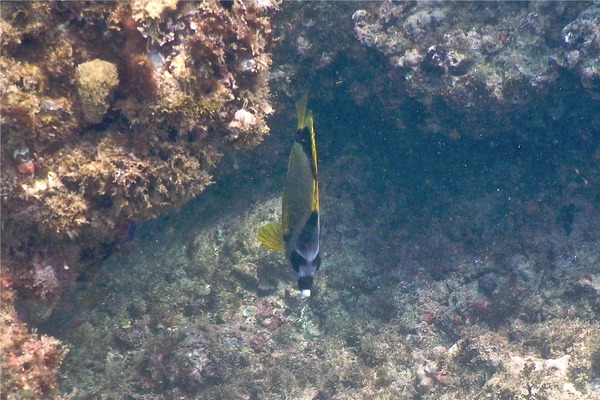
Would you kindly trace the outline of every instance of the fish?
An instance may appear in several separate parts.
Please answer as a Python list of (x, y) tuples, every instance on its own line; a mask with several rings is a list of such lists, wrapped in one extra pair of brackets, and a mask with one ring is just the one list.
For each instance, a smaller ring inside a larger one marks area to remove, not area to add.
[(317, 153), (312, 111), (307, 111), (307, 96), (306, 94), (296, 102), (296, 110), (298, 123), (290, 153), (287, 172), (282, 199), (281, 221), (267, 223), (258, 231), (258, 237), (261, 243), (272, 250), (284, 252), (288, 265), (292, 268), (302, 297), (306, 298), (311, 296), (314, 275), (321, 267), (320, 246), (320, 227)]

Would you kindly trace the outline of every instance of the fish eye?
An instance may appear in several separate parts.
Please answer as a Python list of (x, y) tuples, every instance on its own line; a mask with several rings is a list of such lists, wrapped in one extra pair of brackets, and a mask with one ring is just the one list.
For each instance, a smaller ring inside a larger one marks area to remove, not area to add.
[(299, 272), (301, 266), (305, 264), (306, 260), (299, 253), (295, 251), (294, 250), (291, 254), (290, 258), (292, 266), (295, 272)]

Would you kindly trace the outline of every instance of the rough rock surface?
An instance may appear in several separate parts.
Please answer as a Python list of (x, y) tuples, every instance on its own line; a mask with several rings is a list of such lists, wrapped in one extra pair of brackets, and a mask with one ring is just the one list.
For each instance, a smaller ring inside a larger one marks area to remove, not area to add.
[[(267, 99), (269, 92), (264, 73), (270, 66), (271, 18), (278, 5), (270, 1), (238, 2), (201, 1), (191, 2), (144, 0), (131, 2), (2, 2), (0, 19), (2, 136), (1, 150), (2, 274), (15, 292), (14, 301), (21, 314), (10, 323), (37, 326), (47, 318), (59, 294), (77, 278), (93, 277), (95, 264), (135, 237), (135, 226), (189, 200), (213, 183), (211, 176), (224, 152), (258, 144), (269, 130), (264, 119), (273, 111)], [(243, 124), (231, 125), (241, 110), (248, 115)], [(18, 386), (11, 386), (11, 396), (20, 397)], [(218, 165), (227, 170), (231, 165)]]

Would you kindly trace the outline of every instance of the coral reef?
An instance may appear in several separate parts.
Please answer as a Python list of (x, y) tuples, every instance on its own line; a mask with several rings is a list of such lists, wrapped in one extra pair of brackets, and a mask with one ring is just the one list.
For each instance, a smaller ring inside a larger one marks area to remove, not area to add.
[(34, 326), (44, 322), (61, 291), (79, 276), (93, 276), (93, 265), (132, 238), (136, 224), (179, 206), (201, 192), (212, 183), (211, 174), (224, 152), (256, 145), (269, 131), (264, 119), (273, 111), (267, 99), (269, 92), (264, 74), (270, 65), (271, 17), (277, 8), (276, 1), (228, 2), (215, 1), (187, 2), (149, 0), (145, 1), (96, 3), (76, 2), (2, 2), (0, 24), (1, 38), (0, 81), (2, 116), (1, 162), (2, 250), (3, 274), (11, 278), (16, 300), (24, 321)]
[[(360, 214), (357, 209), (359, 199), (348, 196), (347, 187), (324, 184), (328, 194), (321, 199), (324, 213), (324, 265), (315, 282), (315, 298), (301, 299), (280, 255), (260, 246), (255, 231), (264, 221), (276, 218), (281, 204), (277, 198), (247, 210), (240, 206), (247, 200), (237, 198), (226, 211), (220, 205), (224, 197), (257, 187), (239, 177), (182, 209), (180, 214), (139, 228), (140, 252), (108, 258), (97, 285), (72, 291), (62, 305), (61, 315), (72, 315), (63, 339), (72, 346), (61, 379), (66, 394), (76, 387), (80, 399), (102, 393), (117, 396), (167, 398), (175, 394), (182, 398), (229, 398), (236, 395), (251, 398), (405, 398), (442, 399), (513, 398), (572, 399), (597, 397), (599, 343), (598, 302), (598, 250), (593, 238), (597, 228), (585, 222), (598, 218), (598, 210), (587, 204), (573, 221), (571, 240), (564, 237), (559, 222), (538, 218), (527, 223), (544, 228), (530, 232), (525, 225), (486, 231), (472, 250), (462, 238), (452, 238), (452, 227), (460, 217), (466, 229), (488, 220), (506, 205), (499, 200), (480, 212), (477, 205), (483, 198), (456, 197), (457, 204), (440, 216), (414, 214), (402, 208), (414, 231), (404, 235), (401, 244), (391, 239), (400, 232), (369, 222), (380, 213)], [(360, 151), (341, 155), (332, 167), (344, 181), (354, 172), (350, 166), (362, 156)], [(573, 247), (555, 258), (549, 248), (563, 248), (565, 241)], [(571, 255), (578, 254), (577, 269), (572, 266)], [(519, 241), (521, 254), (511, 255)]]
[(555, 58), (556, 63), (564, 68), (572, 70), (580, 77), (583, 87), (596, 99), (600, 99), (600, 64), (598, 60), (600, 53), (600, 27), (597, 21), (600, 16), (600, 7), (597, 3), (593, 3), (579, 14), (577, 18), (564, 27), (561, 33), (562, 37), (562, 43), (565, 49), (564, 53), (559, 57)]
[(567, 96), (553, 96), (556, 90), (571, 86), (576, 79), (590, 97), (597, 98), (598, 45), (596, 40), (598, 4), (591, 2), (520, 3), (516, 2), (403, 2), (383, 1), (362, 3), (289, 5), (279, 14), (276, 34), (283, 44), (276, 57), (275, 67), (271, 73), (274, 91), (281, 93), (298, 93), (307, 82), (314, 97), (327, 101), (345, 94), (361, 106), (370, 105), (372, 110), (384, 109), (386, 118), (394, 120), (399, 128), (411, 128), (453, 140), (465, 138), (498, 142), (515, 133), (522, 140), (535, 142), (543, 133), (542, 127), (556, 122), (569, 123), (565, 118), (570, 101)]
[[(356, 11), (353, 17), (356, 36), (364, 44), (381, 52), (393, 68), (388, 75), (393, 78), (396, 88), (382, 89), (382, 97), (400, 88), (423, 103), (431, 117), (446, 114), (445, 110), (469, 119), (468, 124), (473, 131), (463, 135), (493, 135), (503, 132), (493, 124), (504, 120), (507, 111), (517, 105), (521, 106), (525, 115), (532, 115), (530, 104), (547, 95), (549, 86), (554, 83), (562, 71), (554, 60), (565, 58), (565, 50), (560, 32), (567, 31), (579, 11), (586, 15), (595, 14), (592, 10), (583, 11), (590, 4), (578, 3), (576, 8), (561, 2), (532, 4), (495, 2), (479, 3), (407, 3), (394, 4), (386, 2), (370, 9)], [(452, 126), (451, 121), (437, 122), (441, 126)], [(589, 60), (595, 59), (594, 51), (588, 51)], [(569, 66), (563, 63), (563, 67), (576, 68), (574, 64)], [(436, 104), (438, 99), (442, 100), (443, 104)]]
[(0, 292), (0, 313), (2, 333), (0, 337), (0, 361), (2, 365), (1, 388), (2, 399), (55, 398), (58, 393), (58, 382), (57, 371), (67, 352), (65, 347), (56, 339), (46, 335), (40, 335), (35, 332), (30, 332), (26, 326), (20, 321), (12, 305), (14, 293), (7, 278), (3, 274)]
[[(111, 257), (104, 265), (98, 283), (69, 295), (58, 314), (73, 316), (62, 337), (72, 347), (60, 379), (66, 393), (76, 387), (82, 399), (96, 393), (167, 398), (173, 394), (183, 398), (377, 398), (466, 399), (493, 398), (598, 399), (598, 311), (598, 207), (591, 184), (575, 179), (568, 188), (557, 188), (553, 168), (564, 175), (569, 162), (544, 165), (544, 173), (528, 179), (539, 159), (523, 159), (500, 148), (473, 149), (463, 140), (445, 148), (445, 159), (425, 163), (422, 156), (408, 152), (398, 173), (397, 154), (408, 149), (392, 141), (336, 144), (334, 137), (367, 125), (375, 138), (391, 128), (342, 101), (329, 108), (317, 108), (316, 129), (320, 152), (323, 266), (316, 277), (314, 298), (303, 302), (281, 256), (258, 245), (257, 228), (280, 213), (279, 198), (267, 201), (261, 185), (279, 193), (285, 170), (286, 138), (272, 138), (252, 154), (237, 158), (238, 171), (177, 214), (139, 227), (140, 252)], [(292, 108), (271, 128), (291, 132), (295, 122)], [(410, 138), (421, 152), (435, 153), (421, 136), (417, 133)], [(463, 184), (458, 189), (451, 183), (458, 180)]]
[[(98, 249), (119, 239), (115, 232), (127, 220), (141, 221), (179, 204), (203, 190), (211, 181), (208, 170), (219, 160), (221, 143), (247, 145), (256, 144), (267, 131), (264, 116), (272, 111), (266, 100), (266, 83), (261, 74), (269, 65), (268, 46), (270, 42), (269, 13), (274, 6), (269, 3), (239, 4), (229, 10), (218, 2), (182, 3), (139, 2), (128, 4), (109, 3), (94, 5), (79, 3), (7, 3), (2, 9), (3, 81), (2, 191), (4, 254), (15, 259), (12, 267), (22, 280), (34, 266), (22, 265), (53, 247), (65, 252), (102, 253)], [(53, 266), (77, 266), (77, 258)], [(241, 111), (250, 116), (234, 126)], [(251, 70), (242, 66), (250, 60), (255, 64)]]
[[(426, 2), (384, 2), (355, 12), (353, 18), (356, 37), (366, 46), (381, 53), (390, 67), (380, 79), (380, 95), (389, 112), (401, 115), (401, 98), (395, 106), (388, 98), (398, 92), (405, 93), (423, 104), (426, 113), (435, 121), (436, 127), (429, 121), (432, 133), (445, 133), (440, 127), (471, 137), (482, 137), (502, 135), (507, 131), (505, 114), (519, 106), (519, 112), (513, 116), (515, 125), (549, 118), (546, 111), (547, 97), (561, 75), (572, 73), (579, 76), (584, 87), (594, 96), (598, 96), (596, 84), (598, 48), (596, 37), (597, 23), (591, 21), (598, 15), (598, 5), (587, 2), (519, 3), (495, 2), (446, 3)], [(522, 132), (524, 138), (529, 138), (528, 132)], [(532, 122), (526, 125), (531, 131)], [(553, 119), (561, 119), (555, 113)]]
[[(83, 3), (2, 6), (3, 119), (2, 160), (3, 261), (10, 285), (19, 294), (7, 301), (12, 332), (25, 332), (22, 319), (69, 345), (60, 373), (60, 395), (76, 398), (339, 399), (600, 399), (600, 274), (598, 190), (600, 150), (597, 78), (597, 4), (592, 2), (288, 2), (271, 27), (272, 2), (211, 2), (140, 1), (99, 6)], [(314, 297), (302, 301), (280, 255), (261, 247), (255, 234), (259, 226), (280, 214), (280, 195), (290, 137), (286, 134), (271, 137), (253, 151), (234, 153), (223, 150), (256, 144), (267, 131), (263, 118), (274, 110), (266, 101), (268, 77), (280, 111), (270, 122), (272, 131), (291, 133), (295, 126), (293, 98), (308, 90), (315, 115), (320, 171), (323, 266), (316, 277)], [(87, 120), (75, 77), (77, 66), (98, 58), (116, 66), (119, 81), (98, 124)], [(46, 343), (47, 380), (53, 377), (64, 353), (46, 336), (29, 337)], [(192, 203), (183, 203), (211, 183), (211, 166), (219, 162), (233, 168), (221, 168), (218, 182)], [(17, 399), (25, 376), (12, 371), (13, 391)], [(11, 353), (29, 360), (24, 342), (18, 339)], [(132, 239), (136, 251), (113, 254), (112, 250)], [(141, 223), (173, 206), (181, 206), (179, 212)], [(276, 42), (274, 69), (268, 71), (271, 41)], [(96, 275), (82, 266), (102, 258)], [(62, 21), (49, 31), (40, 21)], [(53, 380), (40, 393), (55, 393)], [(80, 276), (67, 292), (63, 287)]]

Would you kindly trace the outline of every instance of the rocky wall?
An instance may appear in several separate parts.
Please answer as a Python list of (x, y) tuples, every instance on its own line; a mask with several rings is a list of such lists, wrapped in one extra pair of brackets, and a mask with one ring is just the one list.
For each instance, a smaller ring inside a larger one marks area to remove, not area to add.
[[(88, 268), (134, 238), (136, 225), (175, 207), (196, 196), (212, 183), (212, 170), (231, 167), (218, 164), (223, 153), (256, 145), (269, 130), (264, 119), (272, 113), (265, 74), (271, 63), (272, 28), (270, 19), (278, 7), (275, 1), (236, 2), (218, 1), (185, 2), (145, 0), (130, 2), (2, 2), (0, 19), (2, 136), (1, 142), (2, 272), (4, 286), (15, 292), (14, 303), (20, 314), (7, 325), (19, 325), (24, 321), (36, 326), (48, 317), (58, 296), (74, 279), (94, 276)], [(33, 385), (30, 393), (41, 395)], [(4, 337), (14, 330), (3, 330)]]

